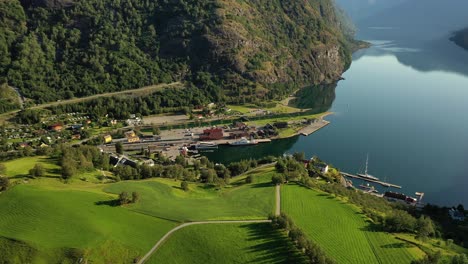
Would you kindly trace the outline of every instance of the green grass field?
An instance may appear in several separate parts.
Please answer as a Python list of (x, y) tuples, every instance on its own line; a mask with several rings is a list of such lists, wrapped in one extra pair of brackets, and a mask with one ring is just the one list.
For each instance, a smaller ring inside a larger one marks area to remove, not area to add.
[(421, 257), (425, 254), (419, 248), (408, 243), (398, 240), (391, 235), (386, 233), (373, 231), (371, 226), (360, 212), (354, 207), (323, 193), (293, 184), (282, 186), (282, 194), (281, 205), (282, 211), (291, 217), (298, 227), (300, 227), (311, 239), (320, 245), (325, 252), (339, 263), (402, 263), (400, 264), (409, 263), (413, 260)]
[(241, 219), (266, 219), (269, 213), (274, 212), (274, 186), (270, 183), (271, 177), (268, 173), (264, 176), (258, 177), (256, 183), (217, 190), (213, 188), (208, 188), (200, 184), (189, 184), (190, 191), (186, 192), (180, 188), (180, 181), (176, 181), (167, 179), (155, 179), (144, 181), (131, 181), (121, 182), (110, 185), (103, 190), (115, 194), (125, 191), (129, 192), (136, 191), (140, 193), (141, 197), (141, 201), (134, 205), (129, 206), (129, 209), (146, 214), (166, 219), (181, 221)]
[(27, 157), (13, 160), (2, 163), (6, 166), (6, 175), (11, 178), (19, 178), (23, 177), (28, 176), (29, 172), (35, 165), (39, 163), (43, 165), (45, 169), (45, 177), (60, 177), (60, 166), (57, 165), (55, 161), (51, 159), (44, 156), (35, 156), (33, 157)]
[[(21, 184), (0, 195), (0, 236), (25, 242), (40, 252), (52, 252), (67, 248), (79, 248), (85, 250), (90, 260), (94, 263), (130, 263), (134, 257), (144, 254), (161, 237), (176, 224), (168, 221), (137, 213), (124, 207), (115, 207), (107, 204), (116, 197), (96, 191), (79, 191), (66, 188), (60, 190), (55, 187), (34, 186)], [(50, 263), (50, 259), (44, 263)]]
[(257, 224), (213, 224), (189, 226), (177, 231), (157, 250), (147, 263), (156, 264), (162, 263), (169, 264), (184, 263), (201, 264), (236, 263), (304, 263), (302, 256), (282, 233), (271, 228), (270, 224), (266, 223), (261, 223)]

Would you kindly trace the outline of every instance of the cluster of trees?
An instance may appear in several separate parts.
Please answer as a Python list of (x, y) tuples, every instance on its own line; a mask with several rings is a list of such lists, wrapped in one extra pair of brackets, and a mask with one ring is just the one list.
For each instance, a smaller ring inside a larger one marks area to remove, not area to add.
[(127, 192), (124, 191), (120, 193), (119, 192), (119, 196), (118, 201), (120, 205), (123, 205), (133, 203), (137, 203), (140, 198), (140, 194), (137, 192), (132, 192), (131, 195)]
[[(145, 165), (127, 166), (118, 166), (111, 169), (117, 180), (125, 180), (144, 179), (157, 177), (168, 178), (179, 180), (186, 182), (199, 182), (220, 187), (230, 183), (231, 177), (239, 175), (262, 164), (272, 163), (275, 159), (274, 157), (268, 157), (258, 160), (244, 160), (231, 163), (227, 166), (220, 164), (216, 164), (210, 161), (205, 157), (201, 157), (200, 160), (195, 160), (190, 165), (184, 156), (178, 155), (173, 163), (162, 157), (152, 166)], [(247, 177), (246, 183), (250, 183), (253, 181), (252, 177)], [(181, 186), (184, 190), (186, 188)]]
[(0, 193), (1, 191), (5, 191), (9, 188), (10, 184), (9, 178), (5, 176), (6, 170), (6, 166), (4, 164), (0, 164)]
[[(7, 84), (1, 84), (1, 81), (0, 84), (0, 113), (4, 113), (13, 110), (18, 109), (20, 106), (19, 100), (18, 96), (14, 90), (10, 88)], [(1, 50), (0, 52), (0, 57), (1, 55)]]
[(452, 257), (442, 257), (442, 255), (439, 251), (434, 253), (427, 253), (425, 257), (419, 260), (415, 260), (410, 263), (413, 264), (468, 264), (468, 257), (464, 254), (456, 255)]
[(61, 114), (75, 112), (82, 112), (86, 113), (93, 119), (99, 119), (107, 115), (109, 118), (118, 119), (127, 119), (132, 114), (138, 113), (144, 116), (169, 112), (189, 112), (188, 109), (207, 104), (211, 100), (202, 91), (193, 86), (189, 86), (184, 88), (167, 88), (163, 90), (157, 91), (149, 95), (141, 96), (124, 96), (102, 97), (87, 101), (73, 104), (64, 104), (48, 108), (54, 114)]
[(99, 169), (108, 170), (110, 161), (108, 155), (100, 152), (100, 150), (95, 147), (87, 146), (82, 145), (77, 147), (73, 147), (66, 145), (60, 145), (59, 147), (55, 148), (52, 156), (57, 158), (61, 167), (61, 177), (66, 180), (74, 176), (80, 172), (87, 172), (92, 171), (95, 169)]
[(320, 248), (318, 244), (308, 239), (304, 232), (295, 225), (291, 218), (289, 218), (286, 214), (282, 213), (278, 216), (270, 215), (269, 218), (272, 222), (274, 228), (283, 230), (287, 232), (289, 238), (294, 244), (298, 249), (299, 251), (303, 252), (310, 262), (310, 263), (325, 264), (332, 264), (336, 263), (335, 261), (326, 255), (324, 251)]
[(40, 177), (44, 176), (45, 172), (45, 168), (44, 167), (41, 163), (36, 163), (34, 167), (29, 170), (29, 175), (32, 177)]

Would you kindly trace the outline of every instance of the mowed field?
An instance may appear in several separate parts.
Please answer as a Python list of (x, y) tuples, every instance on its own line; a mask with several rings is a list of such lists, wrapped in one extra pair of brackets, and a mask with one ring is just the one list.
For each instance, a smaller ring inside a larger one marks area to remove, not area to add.
[(296, 224), (331, 257), (335, 259), (338, 263), (350, 263), (354, 264), (367, 263), (386, 263), (390, 264), (395, 263), (409, 263), (415, 259), (420, 258), (425, 255), (420, 249), (408, 243), (398, 240), (391, 235), (383, 232), (373, 231), (370, 225), (359, 211), (352, 206), (332, 197), (328, 194), (313, 190), (294, 184), (281, 186), (281, 210), (291, 217)]
[(164, 243), (146, 263), (157, 264), (163, 263), (168, 264), (175, 264), (190, 263), (194, 264), (219, 263), (263, 263), (267, 264), (272, 263), (305, 263), (302, 255), (294, 247), (284, 234), (278, 231), (273, 229), (269, 223), (259, 223), (257, 224), (220, 224), (194, 225), (186, 227), (173, 234), (169, 240)]
[[(270, 183), (271, 179), (272, 167), (259, 169), (254, 175), (254, 183), (244, 184), (245, 175), (234, 179), (230, 187), (218, 189), (200, 184), (191, 183), (188, 193), (179, 188), (181, 181), (157, 178), (147, 180), (100, 184), (92, 178), (101, 175), (98, 171), (77, 176), (66, 184), (58, 179), (60, 168), (51, 160), (41, 157), (28, 157), (5, 163), (8, 177), (17, 178), (18, 184), (0, 195), (0, 260), (3, 256), (9, 260), (16, 258), (12, 263), (62, 263), (70, 250), (77, 250), (84, 253), (88, 260), (94, 263), (132, 263), (135, 257), (142, 256), (166, 233), (181, 222), (192, 220), (227, 219), (265, 219), (274, 209), (274, 186)], [(115, 201), (120, 191), (139, 192), (141, 199), (136, 204), (116, 206)], [(48, 177), (23, 180), (35, 163), (42, 163), (46, 168)], [(198, 251), (204, 251), (202, 246)], [(84, 177), (87, 181), (79, 180)]]
[[(131, 263), (136, 256), (144, 255), (159, 238), (176, 225), (176, 223), (137, 213), (124, 207), (112, 206), (108, 203), (117, 197), (97, 191), (79, 191), (67, 188), (60, 190), (54, 188), (21, 184), (0, 195), (0, 237), (12, 239), (24, 242), (33, 248), (40, 252), (64, 252), (68, 249), (75, 248), (82, 249), (93, 263)], [(41, 263), (34, 256), (30, 256), (25, 259), (15, 263)], [(43, 263), (51, 263), (52, 259), (47, 259)], [(56, 259), (61, 259), (59, 255)]]
[(56, 177), (60, 176), (60, 166), (57, 165), (55, 161), (47, 157), (43, 156), (36, 156), (32, 157), (27, 157), (13, 160), (2, 163), (6, 166), (6, 176), (13, 178), (18, 178), (28, 176), (29, 172), (35, 165), (40, 163), (44, 166), (45, 172), (45, 177)]
[(235, 187), (230, 187), (219, 190), (199, 184), (189, 184), (190, 191), (186, 192), (179, 187), (181, 182), (168, 179), (153, 179), (145, 181), (131, 181), (121, 182), (110, 185), (104, 189), (106, 192), (118, 194), (123, 191), (131, 192), (135, 191), (140, 193), (141, 201), (134, 205), (130, 205), (128, 208), (134, 211), (157, 217), (178, 221), (220, 220), (257, 219), (266, 219), (270, 213), (274, 212), (274, 186), (271, 182), (271, 175), (272, 167), (258, 173), (266, 173), (256, 177), (256, 182)]

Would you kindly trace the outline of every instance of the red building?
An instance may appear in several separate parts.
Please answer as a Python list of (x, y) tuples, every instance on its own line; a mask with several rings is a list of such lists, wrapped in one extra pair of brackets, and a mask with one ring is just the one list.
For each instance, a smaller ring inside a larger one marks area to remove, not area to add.
[(223, 137), (223, 129), (219, 128), (211, 128), (213, 129), (208, 129), (204, 130), (202, 135), (199, 136), (200, 140), (215, 140), (222, 139)]
[(53, 131), (60, 132), (63, 128), (64, 127), (60, 124), (56, 124), (49, 126), (49, 129)]

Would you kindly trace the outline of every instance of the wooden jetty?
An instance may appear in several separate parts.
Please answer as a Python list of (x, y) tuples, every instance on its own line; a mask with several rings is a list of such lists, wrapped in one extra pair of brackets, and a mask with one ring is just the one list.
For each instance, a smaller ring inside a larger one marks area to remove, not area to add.
[(398, 185), (393, 184), (378, 180), (375, 180), (352, 174), (347, 173), (345, 172), (341, 172), (341, 175), (347, 177), (354, 178), (362, 180), (369, 182), (376, 183), (381, 185), (385, 187), (391, 187), (395, 188), (400, 189), (403, 187)]

